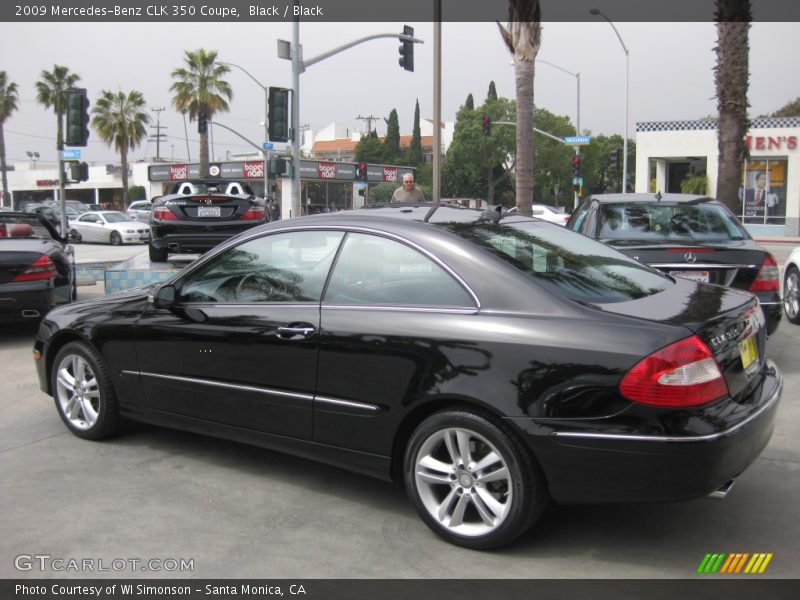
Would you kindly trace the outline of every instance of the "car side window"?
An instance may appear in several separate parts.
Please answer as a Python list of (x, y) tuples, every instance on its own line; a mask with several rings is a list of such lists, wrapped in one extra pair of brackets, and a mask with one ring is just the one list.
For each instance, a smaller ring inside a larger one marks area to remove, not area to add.
[(414, 249), (397, 241), (373, 235), (349, 233), (334, 268), (324, 299), (324, 303), (365, 305), (475, 307), (472, 298), (454, 278), (435, 262)]
[(179, 287), (178, 302), (242, 303), (283, 302), (319, 302), (333, 260), (344, 234), (338, 231), (323, 230), (289, 232), (263, 236), (228, 249), (185, 278)]
[(566, 226), (569, 229), (580, 232), (584, 222), (588, 214), (590, 205), (589, 201), (584, 201), (578, 208), (572, 216)]

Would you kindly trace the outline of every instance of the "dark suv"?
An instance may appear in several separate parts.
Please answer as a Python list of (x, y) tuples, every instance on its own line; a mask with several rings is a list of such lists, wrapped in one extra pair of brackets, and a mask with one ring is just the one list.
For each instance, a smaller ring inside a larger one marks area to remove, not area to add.
[(165, 262), (170, 253), (202, 253), (231, 237), (247, 229), (269, 221), (264, 199), (255, 196), (248, 184), (236, 181), (184, 181), (175, 184), (170, 194), (154, 199), (150, 222), (152, 233), (149, 249), (150, 261)]
[(566, 227), (608, 244), (637, 260), (671, 275), (748, 291), (757, 296), (766, 320), (768, 335), (776, 331), (782, 316), (779, 267), (776, 259), (754, 241), (736, 217), (721, 202), (708, 197), (682, 194), (639, 193), (591, 195), (573, 213)]

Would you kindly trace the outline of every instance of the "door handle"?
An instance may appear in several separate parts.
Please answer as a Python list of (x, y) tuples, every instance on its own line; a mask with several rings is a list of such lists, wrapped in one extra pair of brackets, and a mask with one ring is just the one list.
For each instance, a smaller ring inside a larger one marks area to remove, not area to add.
[(288, 340), (304, 338), (308, 338), (314, 335), (317, 329), (310, 323), (300, 323), (291, 323), (277, 328), (277, 338)]

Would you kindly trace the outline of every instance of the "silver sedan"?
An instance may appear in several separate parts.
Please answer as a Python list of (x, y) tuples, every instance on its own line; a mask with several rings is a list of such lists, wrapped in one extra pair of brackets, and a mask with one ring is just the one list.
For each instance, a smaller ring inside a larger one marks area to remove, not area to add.
[(121, 245), (125, 243), (147, 243), (150, 238), (150, 230), (149, 225), (129, 219), (125, 214), (117, 211), (94, 211), (83, 214), (70, 222), (70, 239), (74, 242), (96, 242), (109, 243), (113, 245)]

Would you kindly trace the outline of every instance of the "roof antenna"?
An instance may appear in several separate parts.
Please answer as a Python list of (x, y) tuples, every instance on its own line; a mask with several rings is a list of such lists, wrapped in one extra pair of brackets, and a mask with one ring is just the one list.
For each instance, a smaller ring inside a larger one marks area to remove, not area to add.
[(660, 202), (662, 199), (662, 195), (660, 191), (658, 191), (655, 196), (656, 200)]

